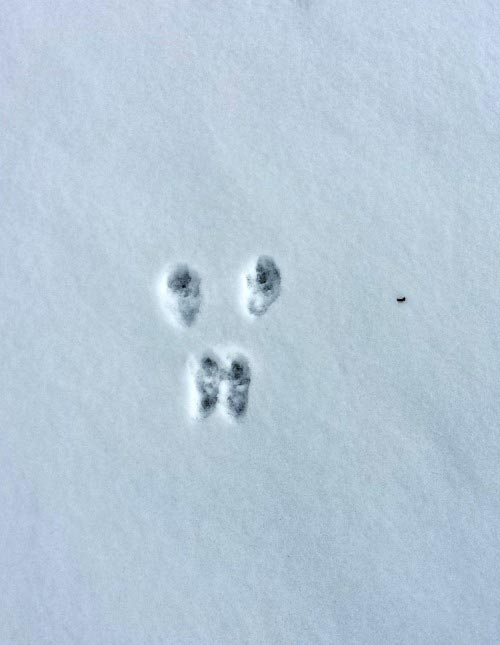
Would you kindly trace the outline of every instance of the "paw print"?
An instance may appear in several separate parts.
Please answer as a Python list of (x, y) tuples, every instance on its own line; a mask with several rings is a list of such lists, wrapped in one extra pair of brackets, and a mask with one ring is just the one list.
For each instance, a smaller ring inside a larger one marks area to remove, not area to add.
[(281, 287), (281, 274), (276, 264), (272, 258), (268, 256), (260, 256), (255, 264), (246, 276), (246, 302), (249, 313), (255, 316), (262, 316), (279, 296)]
[[(222, 356), (211, 350), (196, 358), (188, 359), (188, 368), (190, 388), (190, 412), (195, 419), (203, 420), (219, 409), (230, 419), (241, 419), (247, 411), (251, 378), (251, 371), (248, 359), (240, 352), (230, 352)], [(174, 326), (184, 328), (192, 327), (196, 321), (202, 305), (202, 281), (199, 273), (185, 263), (166, 267), (158, 283), (158, 295), (161, 307), (168, 321)], [(250, 316), (259, 317), (265, 314), (269, 308), (279, 298), (281, 287), (281, 272), (272, 257), (260, 255), (250, 266), (244, 276), (244, 307)]]
[(173, 325), (183, 327), (189, 327), (193, 325), (198, 315), (201, 304), (201, 279), (197, 272), (191, 268), (186, 264), (178, 264), (172, 267), (168, 267), (161, 279), (159, 283), (159, 295), (162, 308), (167, 317)]

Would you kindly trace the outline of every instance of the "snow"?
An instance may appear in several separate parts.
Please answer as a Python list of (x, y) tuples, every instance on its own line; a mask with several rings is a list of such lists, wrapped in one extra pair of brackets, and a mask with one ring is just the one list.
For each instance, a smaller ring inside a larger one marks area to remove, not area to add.
[[(0, 415), (0, 642), (8, 644), (353, 643), (495, 643), (499, 641), (500, 345), (498, 332), (500, 256), (499, 6), (489, 0), (365, 0), (118, 1), (8, 1), (2, 12), (0, 77), (2, 100), (0, 282), (2, 345)], [(219, 347), (236, 347), (248, 358), (252, 375), (246, 416), (232, 422), (219, 413), (193, 422), (188, 413), (187, 361)], [(201, 279), (201, 309), (192, 326), (171, 326), (160, 310), (156, 282), (162, 269), (173, 262), (195, 267)], [(243, 274), (253, 258), (271, 256), (281, 272), (281, 295), (262, 316), (247, 317), (241, 310)]]

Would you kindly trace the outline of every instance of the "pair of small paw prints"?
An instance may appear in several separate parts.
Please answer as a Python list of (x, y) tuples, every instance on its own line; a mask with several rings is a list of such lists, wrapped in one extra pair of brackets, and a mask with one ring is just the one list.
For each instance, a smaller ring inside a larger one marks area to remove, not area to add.
[[(191, 386), (191, 412), (195, 418), (205, 419), (218, 408), (222, 409), (228, 417), (237, 419), (243, 416), (247, 409), (251, 373), (248, 359), (240, 353), (227, 355), (223, 360), (212, 352), (207, 352), (199, 361), (191, 360), (189, 364), (189, 375)], [(158, 292), (162, 309), (172, 324), (182, 328), (188, 328), (194, 325), (202, 308), (203, 295), (201, 275), (187, 264), (178, 264), (165, 270), (158, 284)], [(262, 317), (281, 294), (281, 273), (273, 258), (262, 255), (252, 262), (242, 276), (242, 297), (245, 311), (252, 317)]]
[(249, 389), (251, 381), (251, 375), (248, 360), (241, 354), (234, 354), (227, 356), (225, 360), (211, 352), (205, 354), (198, 363), (192, 362), (189, 370), (192, 388), (191, 397), (191, 415), (199, 419), (205, 419), (219, 407), (228, 417), (236, 419), (241, 418), (247, 410)]

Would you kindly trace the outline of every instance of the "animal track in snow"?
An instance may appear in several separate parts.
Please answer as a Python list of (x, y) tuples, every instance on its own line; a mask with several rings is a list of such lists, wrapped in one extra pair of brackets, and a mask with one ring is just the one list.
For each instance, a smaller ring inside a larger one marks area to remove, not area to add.
[(159, 281), (159, 293), (161, 306), (172, 322), (182, 327), (190, 327), (195, 321), (200, 309), (201, 303), (201, 279), (198, 273), (186, 264), (177, 264), (164, 272)]
[(192, 414), (197, 418), (206, 418), (215, 410), (219, 396), (219, 388), (221, 375), (218, 363), (216, 359), (212, 354), (207, 352), (201, 359), (198, 364), (191, 362), (190, 368), (192, 383), (191, 404)]
[(215, 356), (213, 352), (209, 351), (204, 354), (200, 360), (190, 359), (188, 365), (190, 381), (190, 407), (191, 415), (197, 419), (205, 419), (213, 413), (217, 407), (221, 408), (229, 418), (238, 419), (245, 415), (248, 404), (248, 399), (251, 376), (248, 360), (241, 354), (231, 354), (225, 361)]
[(249, 313), (255, 316), (262, 316), (279, 296), (281, 289), (281, 273), (274, 260), (269, 256), (259, 256), (254, 265), (245, 277), (245, 296), (246, 306)]
[(221, 399), (226, 411), (229, 416), (236, 418), (240, 418), (245, 414), (248, 403), (248, 397), (251, 380), (251, 375), (248, 361), (243, 355), (240, 354), (231, 356), (229, 366), (223, 373), (222, 394)]
[[(201, 357), (188, 359), (190, 403), (190, 412), (196, 419), (207, 419), (218, 407), (228, 418), (238, 420), (246, 414), (248, 406), (251, 372), (248, 359), (240, 352), (231, 352), (222, 359), (212, 352), (205, 352)], [(158, 295), (162, 309), (172, 323), (181, 327), (190, 327), (195, 323), (201, 307), (201, 279), (197, 271), (184, 262), (166, 267), (157, 284)], [(263, 255), (256, 259), (244, 277), (244, 289), (245, 307), (252, 316), (262, 316), (279, 296), (281, 288), (281, 273), (272, 257)]]

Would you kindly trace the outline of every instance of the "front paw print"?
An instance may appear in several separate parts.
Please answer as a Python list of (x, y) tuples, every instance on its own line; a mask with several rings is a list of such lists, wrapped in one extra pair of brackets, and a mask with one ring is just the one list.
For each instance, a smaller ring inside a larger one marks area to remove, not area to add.
[(249, 363), (245, 356), (240, 353), (236, 354), (230, 354), (224, 359), (212, 352), (206, 352), (199, 360), (192, 358), (188, 361), (188, 368), (190, 384), (190, 407), (191, 416), (198, 420), (205, 419), (219, 408), (227, 418), (240, 419), (246, 414), (251, 379)]
[(234, 418), (240, 418), (245, 414), (248, 402), (248, 396), (251, 379), (250, 369), (248, 361), (242, 354), (230, 358), (229, 368), (223, 372), (224, 377), (223, 386), (223, 394), (222, 401), (228, 415)]

